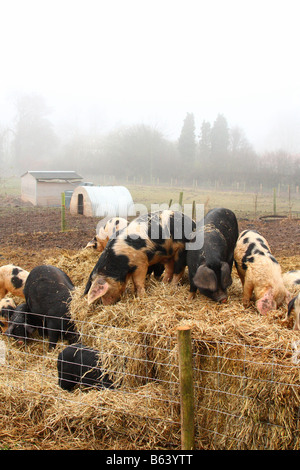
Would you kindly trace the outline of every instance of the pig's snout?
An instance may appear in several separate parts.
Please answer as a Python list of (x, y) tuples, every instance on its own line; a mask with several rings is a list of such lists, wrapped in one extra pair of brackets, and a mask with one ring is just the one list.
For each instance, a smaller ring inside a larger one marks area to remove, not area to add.
[(213, 294), (213, 300), (219, 303), (226, 303), (227, 301), (227, 294), (223, 292), (217, 292)]

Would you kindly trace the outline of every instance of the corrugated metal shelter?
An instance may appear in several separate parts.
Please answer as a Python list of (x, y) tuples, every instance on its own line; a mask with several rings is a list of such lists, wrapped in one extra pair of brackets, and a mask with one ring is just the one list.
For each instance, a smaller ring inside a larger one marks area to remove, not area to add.
[(82, 214), (86, 216), (99, 217), (111, 217), (118, 216), (120, 217), (135, 216), (135, 210), (132, 197), (128, 189), (123, 186), (78, 186), (74, 191), (70, 203), (70, 213), (74, 215), (77, 214)]
[(75, 187), (82, 183), (83, 178), (74, 171), (28, 171), (21, 176), (21, 199), (26, 202), (29, 202), (36, 206), (56, 206), (61, 204), (61, 193), (69, 190), (73, 191)]

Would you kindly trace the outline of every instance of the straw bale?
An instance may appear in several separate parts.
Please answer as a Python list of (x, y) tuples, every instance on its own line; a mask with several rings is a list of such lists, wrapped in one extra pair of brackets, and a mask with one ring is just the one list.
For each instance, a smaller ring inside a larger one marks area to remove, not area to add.
[[(197, 448), (296, 449), (300, 447), (297, 425), (299, 402), (300, 371), (294, 364), (292, 344), (299, 340), (299, 333), (293, 330), (293, 319), (287, 319), (285, 306), (265, 316), (259, 315), (253, 304), (246, 310), (242, 304), (242, 287), (235, 270), (227, 304), (218, 304), (198, 294), (193, 301), (188, 301), (188, 280), (186, 274), (180, 286), (166, 285), (152, 278), (147, 279), (145, 296), (137, 299), (130, 285), (119, 303), (105, 307), (101, 303), (89, 304), (83, 294), (86, 281), (98, 258), (94, 250), (81, 250), (74, 254), (62, 253), (59, 257), (46, 259), (45, 263), (52, 264), (64, 270), (76, 285), (70, 306), (70, 314), (80, 331), (83, 343), (100, 350), (100, 363), (115, 382), (114, 390), (93, 390), (87, 393), (77, 390), (70, 394), (60, 389), (57, 383), (56, 361), (58, 352), (65, 346), (59, 344), (54, 352), (48, 352), (42, 341), (32, 342), (21, 349), (5, 338), (8, 348), (7, 363), (14, 366), (0, 369), (0, 396), (6, 403), (5, 417), (14, 415), (10, 422), (5, 418), (6, 440), (17, 431), (10, 423), (18, 423), (27, 437), (26, 446), (33, 445), (42, 437), (44, 448), (105, 448), (163, 448), (176, 448), (180, 446), (177, 343), (177, 326), (188, 325), (192, 328), (195, 391)], [(284, 272), (299, 268), (300, 257), (278, 258)]]

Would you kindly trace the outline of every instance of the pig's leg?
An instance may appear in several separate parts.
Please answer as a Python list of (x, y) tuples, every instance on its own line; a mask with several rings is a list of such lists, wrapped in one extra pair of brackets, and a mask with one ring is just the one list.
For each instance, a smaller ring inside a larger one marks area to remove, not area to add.
[(172, 280), (172, 284), (178, 284), (182, 278), (185, 270), (184, 268), (180, 273), (174, 273), (173, 276)]
[(191, 289), (188, 296), (188, 300), (192, 300), (194, 299), (196, 295), (196, 291), (191, 291)]
[(162, 281), (165, 283), (169, 282), (172, 280), (174, 271), (174, 259), (171, 259), (167, 261), (164, 266), (165, 266), (165, 270)]
[(50, 351), (55, 348), (58, 341), (60, 338), (62, 341), (63, 333), (66, 329), (65, 323), (64, 319), (60, 318), (54, 319), (55, 318), (51, 318), (46, 320), (46, 335), (48, 331), (49, 351)]
[(184, 274), (186, 265), (186, 254), (185, 250), (180, 250), (177, 255), (177, 259), (175, 259), (174, 266), (174, 270), (173, 275), (172, 284), (178, 284), (182, 278)]
[(251, 297), (253, 292), (254, 286), (252, 281), (250, 281), (246, 278), (244, 283), (243, 292), (243, 303), (244, 307), (248, 307), (250, 304)]
[(242, 285), (244, 285), (245, 279), (245, 273), (237, 267), (237, 266), (236, 264), (236, 269), (239, 277), (241, 281)]
[(147, 274), (148, 269), (148, 265), (147, 263), (143, 263), (143, 264), (137, 267), (137, 268), (132, 275), (132, 279), (136, 292), (138, 296), (143, 296), (145, 292), (145, 281)]
[(5, 297), (5, 296), (7, 292), (8, 291), (4, 288), (0, 288), (0, 300)]

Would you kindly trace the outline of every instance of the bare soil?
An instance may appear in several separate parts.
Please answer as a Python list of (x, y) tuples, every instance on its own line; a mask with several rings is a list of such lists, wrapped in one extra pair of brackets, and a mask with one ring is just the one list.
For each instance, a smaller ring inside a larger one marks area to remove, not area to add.
[[(60, 208), (34, 208), (30, 205), (23, 204), (18, 198), (1, 198), (0, 199), (0, 265), (11, 263), (18, 265), (28, 270), (39, 264), (49, 257), (67, 250), (72, 253), (85, 247), (88, 241), (94, 237), (99, 219), (86, 217), (81, 215), (71, 216), (68, 210), (66, 210), (66, 232), (61, 232), (61, 213)], [(299, 255), (300, 239), (300, 219), (258, 219), (254, 220), (242, 219), (238, 220), (240, 231), (247, 229), (254, 229), (260, 232), (268, 241), (275, 256), (295, 256)]]

